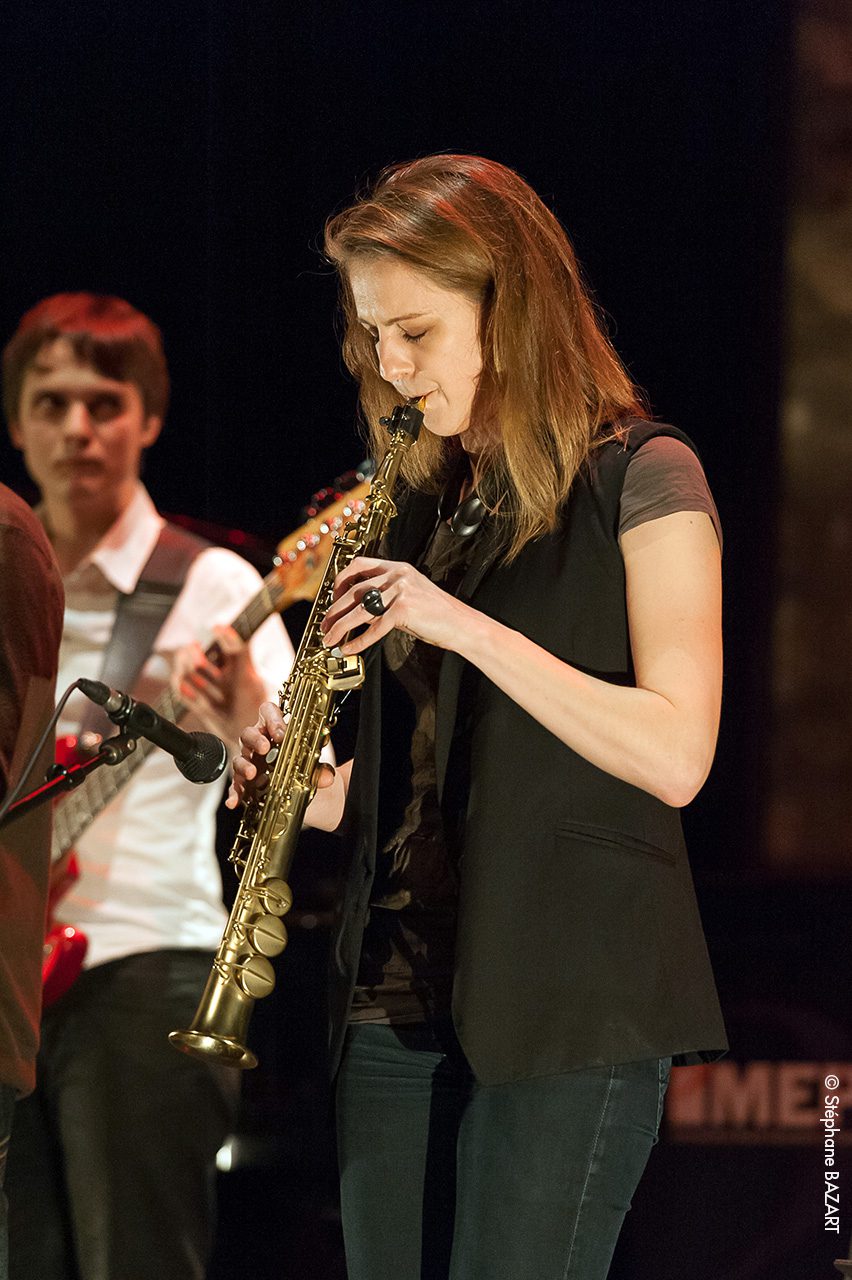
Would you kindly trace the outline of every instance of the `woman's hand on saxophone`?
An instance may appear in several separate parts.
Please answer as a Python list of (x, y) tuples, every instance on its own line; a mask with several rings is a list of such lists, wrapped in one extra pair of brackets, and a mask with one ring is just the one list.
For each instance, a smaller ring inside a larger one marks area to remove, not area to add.
[[(362, 652), (396, 628), (407, 632), (432, 645), (464, 653), (465, 637), (471, 634), (482, 621), (481, 614), (438, 586), (409, 563), (357, 556), (336, 578), (334, 590), (334, 601), (322, 621), (323, 641), (330, 649), (338, 645), (346, 656)], [(385, 610), (379, 617), (365, 609), (361, 601), (370, 589), (380, 593)], [(346, 634), (359, 627), (366, 627), (358, 636), (346, 641)]]
[[(240, 735), (240, 753), (232, 760), (232, 780), (225, 803), (228, 808), (235, 809), (240, 802), (262, 792), (268, 780), (267, 756), (273, 745), (279, 745), (285, 734), (285, 721), (279, 705), (265, 701), (260, 706), (256, 723), (243, 729)], [(336, 767), (322, 760), (317, 767), (317, 791), (306, 812), (304, 827), (330, 831), (335, 830), (342, 818), (352, 765), (352, 760)]]

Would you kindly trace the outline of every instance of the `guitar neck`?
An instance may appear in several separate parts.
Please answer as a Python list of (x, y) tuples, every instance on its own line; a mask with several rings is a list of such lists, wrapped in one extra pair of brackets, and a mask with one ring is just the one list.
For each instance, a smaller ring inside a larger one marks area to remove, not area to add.
[[(72, 792), (58, 800), (54, 808), (52, 858), (56, 862), (71, 848), (94, 820), (118, 795), (155, 748), (153, 744), (140, 739), (134, 752), (118, 765), (96, 769)], [(290, 592), (276, 568), (265, 578), (261, 589), (230, 625), (246, 643), (268, 617), (287, 608), (299, 594)], [(153, 707), (159, 717), (178, 722), (187, 714), (188, 706), (167, 686)], [(218, 645), (215, 641), (207, 649), (206, 656), (215, 663), (222, 657)]]

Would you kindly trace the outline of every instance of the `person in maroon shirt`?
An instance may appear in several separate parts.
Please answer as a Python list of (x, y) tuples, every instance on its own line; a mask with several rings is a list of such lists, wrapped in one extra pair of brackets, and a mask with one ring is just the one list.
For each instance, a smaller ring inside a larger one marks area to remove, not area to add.
[[(0, 804), (17, 781), (52, 711), (64, 606), (63, 590), (58, 568), (44, 530), (25, 502), (0, 484)], [(0, 1280), (8, 1274), (6, 1204), (2, 1186), (15, 1100), (33, 1090), (41, 1001), (41, 963), (44, 935), (50, 852), (50, 809), (44, 805), (12, 821), (0, 831)], [(31, 774), (33, 785), (40, 781), (52, 761), (53, 743), (50, 738)]]

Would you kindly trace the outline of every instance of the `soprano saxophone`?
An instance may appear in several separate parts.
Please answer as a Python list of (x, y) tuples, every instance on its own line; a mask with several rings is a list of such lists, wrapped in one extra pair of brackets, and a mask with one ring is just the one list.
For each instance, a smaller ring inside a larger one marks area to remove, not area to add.
[(274, 757), (266, 790), (247, 803), (229, 859), (241, 877), (236, 899), (191, 1027), (170, 1032), (169, 1041), (182, 1051), (246, 1070), (257, 1065), (257, 1057), (245, 1044), (253, 1003), (273, 990), (275, 975), (271, 960), (285, 949), (288, 934), (282, 919), (293, 903), (287, 880), (307, 807), (316, 792), (316, 769), (335, 722), (337, 693), (362, 686), (365, 668), (360, 655), (345, 656), (324, 646), (320, 626), (331, 604), (335, 578), (357, 556), (374, 551), (396, 512), (392, 493), (405, 454), (416, 440), (423, 420), (423, 399), (395, 407), (390, 418), (381, 420), (390, 433), (390, 445), (373, 478), (362, 514), (336, 536), (327, 568), (315, 600), (290, 675), (279, 696), (285, 719), (285, 735)]

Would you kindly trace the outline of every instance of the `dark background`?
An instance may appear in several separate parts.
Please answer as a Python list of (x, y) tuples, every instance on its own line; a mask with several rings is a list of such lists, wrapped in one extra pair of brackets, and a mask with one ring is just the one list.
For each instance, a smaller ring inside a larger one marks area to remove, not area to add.
[[(23, 310), (51, 291), (82, 289), (122, 294), (156, 320), (164, 332), (174, 389), (167, 429), (148, 461), (145, 479), (160, 508), (257, 533), (271, 546), (295, 525), (308, 494), (361, 460), (353, 387), (342, 370), (335, 333), (335, 280), (318, 253), (324, 219), (384, 164), (437, 150), (476, 151), (518, 168), (566, 223), (622, 355), (659, 416), (684, 428), (699, 444), (725, 529), (727, 681), (719, 757), (710, 782), (688, 816), (690, 842), (722, 992), (733, 1025), (747, 996), (769, 987), (781, 1000), (821, 1005), (823, 968), (838, 959), (847, 903), (831, 891), (788, 890), (760, 879), (758, 849), (765, 774), (782, 344), (784, 230), (789, 168), (792, 16), (783, 0), (614, 0), (304, 3), (226, 0), (66, 5), (34, 0), (7, 11), (0, 40), (2, 145), (0, 336), (8, 338)], [(337, 1275), (339, 1265), (324, 1093), (318, 1084), (321, 938), (304, 932), (288, 958), (291, 991), (258, 1009), (253, 1027), (267, 1048), (264, 1065), (248, 1085), (247, 1132), (271, 1116), (292, 1168), (302, 1171), (300, 1226), (289, 1219), (279, 1162), (269, 1151), (224, 1177), (220, 1265), (232, 1249), (253, 1257), (240, 1207), (243, 1191), (275, 1218), (269, 1275)], [(761, 1263), (714, 1263), (714, 1232), (737, 1252), (727, 1212), (714, 1215), (696, 1166), (686, 1179), (649, 1195), (648, 1232), (625, 1238), (626, 1275), (759, 1277)], [(821, 1238), (821, 1185), (816, 1174), (799, 1246), (771, 1274), (802, 1276), (801, 1259), (845, 1252)], [(30, 496), (22, 465), (4, 438), (0, 474)], [(666, 1237), (666, 1202), (695, 1195), (697, 1213), (677, 1215), (677, 1240)], [(782, 1044), (767, 1045), (744, 1030), (740, 1051), (766, 1057), (791, 1052)], [(790, 1217), (781, 1173), (778, 1213)]]

